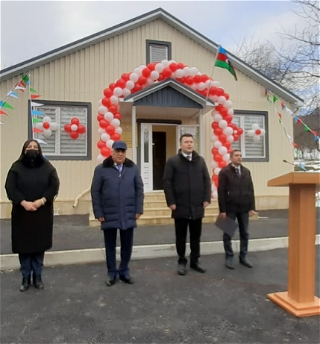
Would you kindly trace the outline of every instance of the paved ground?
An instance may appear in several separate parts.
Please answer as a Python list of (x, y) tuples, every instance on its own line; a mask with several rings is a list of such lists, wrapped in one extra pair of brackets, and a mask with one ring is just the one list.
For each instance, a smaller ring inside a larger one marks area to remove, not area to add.
[[(55, 216), (54, 227), (53, 251), (104, 247), (103, 236), (99, 227), (89, 227), (88, 215), (75, 215), (73, 216)], [(259, 212), (260, 218), (251, 222), (250, 227), (250, 238), (263, 238), (282, 237), (287, 236), (288, 230), (288, 210), (273, 210), (271, 211), (263, 211)], [(175, 242), (174, 225), (168, 225), (166, 226), (147, 226), (139, 227), (135, 230), (134, 245), (170, 244)], [(11, 237), (10, 220), (0, 220), (0, 254), (11, 254)], [(202, 242), (222, 241), (222, 232), (212, 224), (203, 224)], [(317, 233), (320, 233), (320, 208), (318, 208), (317, 219), (319, 219), (317, 227)], [(238, 239), (238, 234), (236, 234), (234, 239)]]
[[(201, 274), (191, 271), (184, 277), (175, 274), (176, 258), (170, 258), (135, 261), (131, 264), (132, 274), (136, 280), (135, 285), (127, 285), (120, 282), (108, 289), (105, 285), (106, 268), (104, 264), (79, 265), (48, 268), (44, 270), (45, 289), (41, 291), (31, 288), (25, 293), (19, 293), (20, 275), (18, 271), (1, 273), (1, 343), (160, 343), (243, 343), (247, 344), (272, 343), (319, 343), (319, 317), (296, 318), (267, 299), (267, 293), (286, 290), (287, 249), (269, 251), (255, 252), (249, 255), (256, 266), (251, 270), (237, 264), (234, 271), (227, 270), (223, 265), (224, 259), (222, 254), (202, 257), (202, 264), (208, 268), (207, 274)], [(319, 269), (317, 269), (317, 288), (316, 293), (319, 297)], [(319, 262), (320, 254), (318, 246), (317, 251), (317, 262)]]

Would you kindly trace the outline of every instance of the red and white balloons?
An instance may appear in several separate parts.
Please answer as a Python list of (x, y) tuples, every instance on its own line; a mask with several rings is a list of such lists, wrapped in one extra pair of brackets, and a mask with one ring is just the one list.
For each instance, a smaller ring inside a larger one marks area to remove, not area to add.
[(49, 138), (52, 134), (52, 131), (54, 131), (58, 129), (58, 124), (54, 122), (52, 122), (51, 118), (48, 116), (44, 116), (42, 122), (40, 121), (36, 123), (35, 127), (40, 130), (42, 134), (45, 138)]
[(79, 119), (77, 117), (73, 117), (70, 123), (65, 124), (64, 129), (68, 134), (69, 132), (70, 137), (75, 140), (78, 139), (80, 134), (84, 134), (86, 131), (86, 127), (80, 123)]
[(253, 138), (254, 141), (260, 141), (261, 136), (264, 136), (265, 134), (265, 130), (260, 128), (258, 124), (253, 124), (251, 130), (248, 130), (247, 134), (248, 136)]

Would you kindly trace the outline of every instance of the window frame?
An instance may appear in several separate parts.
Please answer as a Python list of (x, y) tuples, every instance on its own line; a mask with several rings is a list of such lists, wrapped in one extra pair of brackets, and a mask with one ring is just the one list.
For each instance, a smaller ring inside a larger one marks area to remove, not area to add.
[[(150, 46), (154, 44), (158, 45), (162, 45), (167, 47), (168, 51), (168, 60), (171, 60), (172, 58), (171, 46), (171, 42), (164, 41), (148, 40), (147, 38), (146, 43), (146, 64), (152, 63), (150, 61)], [(159, 62), (161, 62), (160, 60)]]
[(87, 107), (87, 126), (86, 130), (87, 138), (87, 154), (82, 156), (62, 155), (45, 155), (48, 160), (60, 161), (59, 160), (63, 161), (68, 160), (78, 160), (85, 161), (92, 160), (92, 104), (89, 102), (64, 101), (55, 101), (39, 99), (28, 99), (28, 138), (33, 140), (33, 129), (32, 122), (31, 105), (31, 101), (40, 103), (46, 106), (51, 106), (60, 107), (64, 106), (81, 107)]
[[(257, 158), (259, 157), (245, 157), (243, 156), (242, 160), (245, 162), (269, 162), (269, 131), (268, 116), (268, 112), (266, 111), (262, 111), (242, 110), (235, 110), (234, 112), (234, 116), (238, 116), (242, 117), (255, 115), (253, 116), (264, 116), (264, 120), (265, 126), (263, 129), (265, 129), (265, 137), (264, 135), (265, 143), (265, 157)], [(242, 148), (245, 144), (243, 135), (246, 135), (245, 130), (239, 139), (240, 143), (240, 147), (241, 152), (243, 150)]]

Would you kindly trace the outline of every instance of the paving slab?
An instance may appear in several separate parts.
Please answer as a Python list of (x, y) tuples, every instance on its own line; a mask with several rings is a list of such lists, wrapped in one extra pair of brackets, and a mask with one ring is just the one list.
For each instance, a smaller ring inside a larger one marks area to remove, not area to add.
[[(25, 293), (19, 293), (20, 275), (18, 271), (1, 273), (1, 343), (145, 343), (243, 343), (247, 344), (284, 343), (319, 343), (320, 329), (318, 316), (298, 319), (267, 299), (266, 294), (287, 290), (287, 250), (279, 249), (262, 252), (253, 252), (250, 256), (255, 265), (252, 270), (237, 264), (234, 272), (224, 268), (224, 254), (219, 254), (202, 257), (202, 264), (208, 268), (205, 275), (190, 270), (186, 276), (177, 276), (176, 271), (176, 258), (167, 258), (135, 261), (131, 262), (131, 270), (136, 282), (133, 286), (119, 282), (110, 288), (105, 287), (106, 273), (105, 264), (90, 264), (45, 268), (43, 276), (45, 289), (41, 291), (31, 288)], [(319, 273), (319, 266), (316, 268), (316, 295), (320, 296)], [(317, 262), (319, 262), (320, 250), (317, 246)]]

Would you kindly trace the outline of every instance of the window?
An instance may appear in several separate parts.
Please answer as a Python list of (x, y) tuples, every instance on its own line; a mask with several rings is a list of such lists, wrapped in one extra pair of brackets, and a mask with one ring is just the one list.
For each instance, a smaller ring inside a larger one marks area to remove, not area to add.
[[(54, 101), (36, 100), (29, 104), (29, 138), (39, 139), (45, 142), (40, 144), (44, 154), (51, 160), (91, 160), (91, 103), (79, 102), (62, 102)], [(77, 139), (72, 139), (69, 132), (64, 131), (65, 125), (71, 123), (71, 119), (75, 117), (78, 118), (80, 124), (85, 127), (85, 133), (79, 135)], [(49, 117), (51, 122), (50, 127), (51, 133), (46, 131), (43, 127), (44, 117)], [(41, 106), (31, 106), (35, 103), (41, 104)]]
[(170, 60), (171, 58), (171, 42), (155, 41), (147, 40), (146, 43), (146, 54), (147, 52), (146, 61), (147, 65), (148, 63), (159, 62), (163, 60)]
[[(268, 133), (267, 112), (238, 111), (235, 111), (233, 118), (233, 122), (239, 127), (243, 129), (243, 134), (241, 135), (239, 140), (232, 143), (232, 148), (242, 151), (243, 161), (269, 161), (268, 138)], [(264, 129), (266, 132), (264, 136), (260, 136), (260, 141), (255, 141), (252, 136), (247, 135), (249, 130), (252, 130), (252, 124), (257, 124), (260, 129)]]

